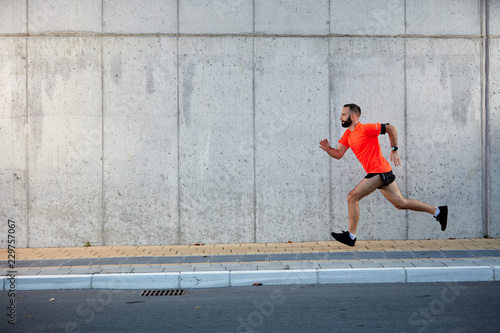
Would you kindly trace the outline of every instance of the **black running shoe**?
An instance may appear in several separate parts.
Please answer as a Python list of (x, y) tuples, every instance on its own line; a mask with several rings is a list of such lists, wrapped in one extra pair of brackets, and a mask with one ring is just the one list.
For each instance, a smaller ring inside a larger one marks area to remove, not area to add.
[(441, 226), (441, 230), (444, 232), (447, 226), (448, 207), (446, 206), (440, 206), (438, 207), (440, 211), (440, 212), (437, 217), (435, 217), (440, 224)]
[(348, 231), (344, 231), (341, 233), (336, 233), (332, 232), (331, 234), (334, 239), (344, 244), (352, 247), (353, 245), (354, 247), (357, 238), (353, 239), (355, 240), (351, 239), (351, 238)]

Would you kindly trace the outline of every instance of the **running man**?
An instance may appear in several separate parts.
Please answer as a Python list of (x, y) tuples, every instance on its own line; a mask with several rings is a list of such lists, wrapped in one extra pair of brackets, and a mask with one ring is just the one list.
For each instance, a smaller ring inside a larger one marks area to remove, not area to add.
[(437, 208), (416, 200), (404, 198), (395, 180), (395, 176), (389, 163), (383, 156), (377, 135), (388, 133), (391, 146), (390, 161), (396, 166), (401, 166), (401, 161), (398, 151), (398, 140), (395, 126), (388, 124), (362, 124), (359, 120), (361, 113), (360, 107), (355, 104), (345, 104), (342, 110), (340, 119), (343, 127), (347, 128), (339, 142), (337, 148), (331, 148), (327, 139), (320, 141), (320, 148), (327, 152), (332, 158), (341, 159), (349, 147), (361, 163), (367, 174), (347, 196), (349, 223), (348, 230), (341, 233), (331, 233), (334, 239), (349, 246), (354, 246), (356, 241), (356, 231), (359, 219), (359, 201), (373, 192), (378, 188), (387, 199), (398, 209), (426, 212), (434, 216), (440, 224), (442, 231), (446, 230), (448, 210), (447, 206), (441, 206)]

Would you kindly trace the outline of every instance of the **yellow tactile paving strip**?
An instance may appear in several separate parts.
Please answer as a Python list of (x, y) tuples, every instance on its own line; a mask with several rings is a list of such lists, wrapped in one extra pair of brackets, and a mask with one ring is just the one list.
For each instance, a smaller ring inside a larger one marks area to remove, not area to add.
[[(91, 258), (136, 257), (178, 256), (254, 254), (289, 253), (341, 252), (364, 251), (420, 251), (500, 249), (500, 239), (489, 239), (457, 239), (435, 240), (394, 240), (372, 241), (358, 241), (355, 247), (351, 248), (334, 241), (279, 243), (255, 243), (233, 244), (176, 245), (152, 246), (107, 246), (75, 247), (47, 248), (19, 248), (15, 250), (16, 260), (39, 260), (48, 259)], [(8, 249), (0, 249), (0, 260), (8, 260)]]

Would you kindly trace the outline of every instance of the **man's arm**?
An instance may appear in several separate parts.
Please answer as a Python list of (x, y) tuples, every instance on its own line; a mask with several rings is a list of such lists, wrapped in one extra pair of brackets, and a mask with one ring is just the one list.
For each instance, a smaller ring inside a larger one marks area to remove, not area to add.
[[(398, 143), (397, 131), (395, 126), (394, 125), (386, 124), (386, 131), (389, 136), (391, 147), (397, 147)], [(394, 163), (395, 166), (400, 166), (401, 162), (398, 151), (391, 150), (390, 159), (390, 161)]]
[(324, 150), (333, 158), (337, 159), (341, 159), (344, 155), (348, 148), (343, 145), (339, 143), (338, 148), (331, 148), (327, 139), (323, 139), (325, 140), (320, 141), (320, 148)]
[(394, 125), (386, 124), (386, 131), (389, 136), (391, 145), (391, 147), (394, 147), (398, 145), (398, 140), (396, 127)]

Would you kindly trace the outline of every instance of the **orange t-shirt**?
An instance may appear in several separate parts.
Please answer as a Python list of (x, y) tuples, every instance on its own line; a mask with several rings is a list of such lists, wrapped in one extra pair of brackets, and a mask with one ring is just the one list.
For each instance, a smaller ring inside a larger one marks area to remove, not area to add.
[(378, 139), (381, 129), (381, 123), (367, 124), (358, 123), (356, 126), (354, 131), (347, 129), (339, 141), (339, 143), (352, 150), (355, 155), (360, 162), (367, 173), (383, 173), (391, 171), (392, 169), (389, 163), (383, 156)]

